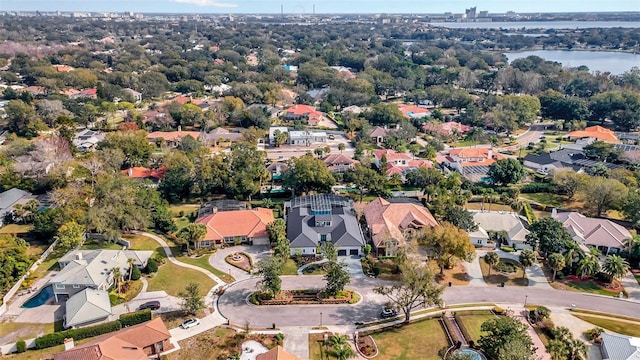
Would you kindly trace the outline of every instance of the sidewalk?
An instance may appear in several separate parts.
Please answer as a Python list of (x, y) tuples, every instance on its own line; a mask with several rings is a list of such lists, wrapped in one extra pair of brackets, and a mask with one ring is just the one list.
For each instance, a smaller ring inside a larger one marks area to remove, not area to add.
[(620, 280), (621, 283), (628, 295), (628, 299), (636, 302), (640, 302), (640, 285), (635, 278), (631, 272), (627, 272), (627, 274), (622, 278)]

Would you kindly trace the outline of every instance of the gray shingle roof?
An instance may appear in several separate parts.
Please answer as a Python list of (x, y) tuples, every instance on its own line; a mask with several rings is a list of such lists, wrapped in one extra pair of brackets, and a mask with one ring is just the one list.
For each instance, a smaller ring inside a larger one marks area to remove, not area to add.
[(88, 288), (70, 297), (65, 304), (66, 309), (65, 324), (67, 327), (71, 327), (95, 321), (103, 320), (112, 314), (108, 292), (105, 291)]
[(4, 210), (12, 206), (18, 201), (24, 197), (31, 196), (31, 193), (25, 191), (17, 188), (13, 188), (0, 193), (0, 210)]
[(59, 262), (64, 268), (49, 281), (52, 283), (58, 283), (70, 285), (99, 286), (108, 278), (113, 268), (118, 267), (121, 269), (123, 274), (128, 272), (129, 266), (127, 259), (130, 258), (134, 259), (134, 265), (143, 267), (154, 252), (150, 251), (110, 250), (72, 250), (60, 258)]
[[(288, 211), (287, 216), (287, 237), (291, 242), (291, 248), (310, 247), (317, 246), (321, 235), (326, 234), (331, 241), (338, 247), (351, 247), (364, 246), (365, 242), (359, 225), (349, 199), (333, 195), (322, 194), (311, 197), (300, 197), (287, 204)], [(324, 226), (316, 227), (316, 221), (330, 222), (331, 226)]]
[(619, 360), (640, 359), (640, 338), (635, 338), (622, 335), (602, 333), (602, 340), (601, 349), (602, 351), (603, 359), (608, 360)]

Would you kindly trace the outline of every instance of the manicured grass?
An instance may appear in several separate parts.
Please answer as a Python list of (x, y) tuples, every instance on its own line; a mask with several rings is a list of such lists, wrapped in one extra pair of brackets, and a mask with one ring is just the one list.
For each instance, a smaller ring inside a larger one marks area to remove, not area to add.
[(323, 264), (312, 264), (303, 270), (303, 274), (306, 275), (322, 275), (326, 274), (326, 272), (323, 267)]
[(620, 291), (610, 291), (593, 282), (589, 281), (565, 281), (562, 283), (571, 288), (581, 292), (593, 293), (598, 294), (612, 296), (618, 296)]
[[(498, 211), (504, 211), (511, 212), (514, 210), (508, 205), (507, 205), (491, 203), (491, 204), (487, 202), (483, 205), (485, 210)], [(480, 202), (472, 202), (465, 204), (464, 207), (469, 210), (481, 210), (482, 208), (482, 203)]]
[(42, 276), (49, 271), (58, 269), (58, 261), (66, 252), (66, 250), (59, 247), (55, 247), (49, 255), (37, 268), (34, 275)]
[(117, 294), (117, 290), (113, 288), (110, 294), (118, 295), (117, 300), (111, 304), (113, 306), (126, 302), (130, 301), (136, 297), (141, 292), (143, 285), (142, 280), (133, 280), (127, 284), (121, 284), (120, 294)]
[(593, 324), (597, 326), (620, 334), (637, 337), (640, 337), (640, 322), (632, 322), (619, 320), (608, 318), (603, 318), (594, 316), (586, 315), (572, 314), (576, 317), (583, 320)]
[[(190, 216), (194, 213), (196, 213), (200, 206), (196, 204), (185, 204), (181, 205), (173, 205), (169, 207), (169, 211), (178, 230), (188, 225), (191, 221)], [(182, 212), (184, 216), (180, 216), (180, 212)]]
[(123, 247), (123, 245), (117, 244), (113, 242), (106, 241), (92, 240), (88, 240), (82, 245), (81, 249), (86, 250), (95, 250), (99, 249), (108, 250), (121, 250)]
[(394, 328), (372, 335), (376, 343), (380, 354), (376, 357), (382, 359), (425, 360), (439, 360), (438, 351), (443, 348), (450, 346), (447, 337), (441, 325), (437, 319), (430, 319), (399, 327)]
[(209, 263), (209, 259), (210, 255), (206, 254), (202, 256), (197, 258), (193, 258), (188, 256), (183, 255), (179, 256), (175, 256), (174, 252), (175, 259), (179, 261), (188, 264), (197, 266), (209, 271), (227, 283), (235, 282), (235, 278), (227, 273), (215, 268)]
[[(53, 354), (65, 351), (64, 350), (64, 345), (59, 345), (57, 346), (39, 350), (27, 350), (26, 352), (19, 354), (14, 354), (6, 357), (7, 359), (18, 360), (32, 360), (53, 359)], [(85, 344), (96, 339), (94, 338), (88, 338), (74, 342), (76, 346)]]
[(122, 236), (126, 240), (130, 242), (130, 250), (156, 250), (159, 246), (158, 242), (146, 236), (138, 234), (126, 234)]
[(631, 321), (640, 323), (640, 317), (633, 317), (621, 315), (602, 312), (583, 309), (574, 309), (573, 308), (572, 313), (576, 313), (592, 315), (600, 316), (604, 316), (609, 318), (613, 318)]
[(203, 296), (216, 284), (214, 281), (204, 274), (198, 271), (178, 266), (168, 261), (160, 267), (158, 273), (148, 281), (148, 291), (156, 291), (163, 290), (169, 295), (174, 296), (178, 296), (180, 292), (184, 291), (185, 287), (190, 283), (194, 282), (200, 285), (200, 289)]
[(33, 228), (33, 224), (9, 224), (0, 228), (0, 234), (22, 234), (27, 233)]
[(326, 353), (326, 348), (324, 345), (324, 334), (308, 334), (309, 340), (308, 339), (309, 344), (309, 360), (332, 360), (337, 358), (333, 357)]
[(292, 259), (287, 259), (287, 260), (283, 265), (281, 273), (281, 275), (297, 275), (298, 266), (297, 266), (296, 262)]
[(446, 309), (452, 309), (463, 308), (472, 307), (489, 306), (493, 307), (496, 305), (493, 303), (470, 303), (466, 304), (461, 304), (449, 306), (446, 306)]
[(271, 349), (277, 345), (273, 334), (254, 334), (246, 335), (238, 333), (232, 329), (217, 327), (186, 339), (179, 342), (180, 350), (167, 355), (168, 360), (188, 359), (207, 360), (229, 359), (234, 355), (242, 352), (241, 344), (248, 340), (253, 340), (258, 342)]
[(503, 262), (507, 262), (517, 264), (518, 270), (514, 273), (509, 274), (503, 273), (498, 272), (498, 270), (494, 268), (491, 271), (491, 275), (489, 275), (489, 266), (484, 260), (484, 258), (480, 257), (479, 260), (485, 282), (496, 285), (500, 284), (504, 282), (506, 286), (507, 285), (524, 286), (528, 286), (528, 280), (525, 276), (523, 279), (523, 274), (524, 270), (518, 262), (509, 259), (501, 258), (500, 261)]
[(482, 324), (486, 321), (491, 319), (495, 319), (495, 315), (494, 315), (489, 311), (485, 314), (463, 315), (458, 316), (458, 318), (463, 324), (463, 325), (467, 330), (469, 335), (476, 344), (480, 337), (484, 333), (480, 330)]
[(6, 322), (0, 322), (0, 341), (2, 344), (9, 343), (22, 339), (27, 339), (54, 332), (54, 323), (43, 324), (41, 323), (28, 323)]
[[(546, 266), (543, 269), (548, 280), (551, 286), (556, 289), (597, 294), (607, 296), (618, 297), (621, 290), (623, 292), (623, 296), (626, 297), (626, 293), (622, 287), (620, 286), (616, 288), (608, 288), (606, 284), (600, 284), (591, 279), (580, 280), (574, 276), (568, 276), (561, 280), (556, 277), (556, 281), (552, 282), (551, 281), (554, 272)], [(616, 282), (614, 283), (617, 287), (620, 284)]]
[(548, 205), (555, 207), (561, 207), (566, 201), (566, 197), (562, 195), (555, 194), (549, 193), (523, 193), (519, 195), (526, 199), (534, 201), (541, 204)]
[(638, 283), (639, 285), (640, 283), (640, 273), (636, 273), (635, 275), (634, 273), (634, 276), (636, 280)]

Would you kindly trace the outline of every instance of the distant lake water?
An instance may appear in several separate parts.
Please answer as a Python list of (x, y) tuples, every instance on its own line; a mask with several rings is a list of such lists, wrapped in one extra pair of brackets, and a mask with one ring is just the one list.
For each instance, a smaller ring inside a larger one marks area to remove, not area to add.
[(543, 29), (559, 29), (612, 28), (618, 27), (627, 28), (640, 28), (640, 21), (575, 21), (523, 21), (521, 22), (458, 22), (430, 23), (430, 25), (451, 28), (469, 28), (492, 29)]
[(538, 56), (547, 60), (561, 63), (565, 67), (578, 67), (584, 65), (588, 67), (590, 71), (609, 72), (613, 74), (618, 75), (630, 70), (633, 67), (640, 67), (640, 54), (625, 53), (619, 52), (593, 51), (541, 50), (529, 51), (506, 53), (505, 54), (510, 62), (516, 59), (523, 58), (533, 55)]

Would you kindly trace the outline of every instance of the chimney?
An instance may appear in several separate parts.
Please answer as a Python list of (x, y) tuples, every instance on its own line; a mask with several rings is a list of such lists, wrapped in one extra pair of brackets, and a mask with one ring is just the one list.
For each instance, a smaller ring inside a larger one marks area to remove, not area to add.
[(492, 159), (493, 157), (493, 155), (492, 148), (489, 148), (488, 151), (488, 159)]
[(74, 343), (74, 339), (72, 338), (65, 338), (64, 341), (64, 350), (67, 351), (73, 349), (75, 345)]
[(178, 130), (176, 131), (181, 132), (181, 127), (179, 124), (178, 129)]
[(128, 177), (132, 177), (133, 173), (132, 167), (131, 166), (128, 170)]
[(215, 206), (213, 207), (212, 208), (212, 213), (215, 214), (219, 211), (218, 210), (216, 206)]
[(81, 260), (83, 259), (83, 255), (82, 252), (77, 252), (75, 256), (76, 261), (77, 260)]
[(554, 208), (553, 207), (551, 216), (554, 220), (557, 216), (557, 210), (558, 209)]
[(400, 129), (400, 123), (397, 123), (395, 126), (396, 131), (397, 130)]

